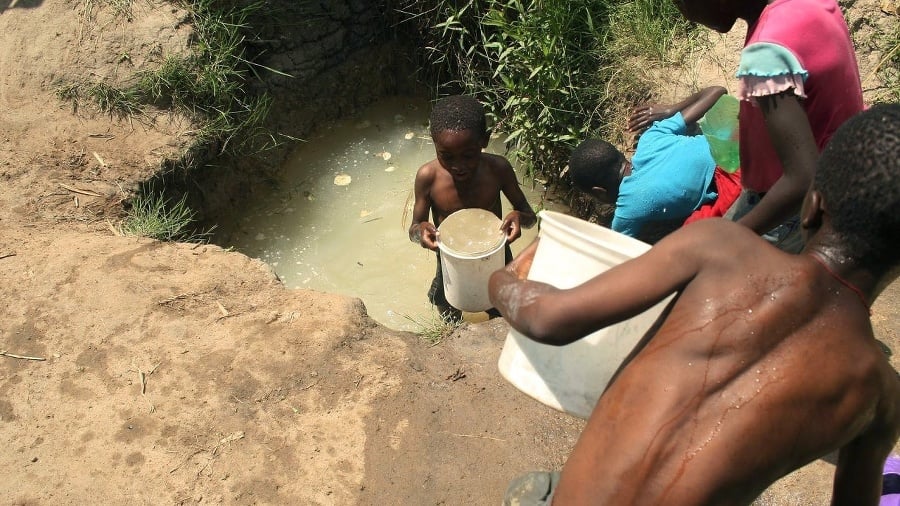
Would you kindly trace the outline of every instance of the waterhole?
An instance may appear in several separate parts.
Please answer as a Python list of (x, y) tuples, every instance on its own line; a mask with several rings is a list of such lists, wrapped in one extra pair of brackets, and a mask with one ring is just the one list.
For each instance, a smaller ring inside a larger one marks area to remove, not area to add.
[[(428, 130), (429, 101), (409, 98), (389, 98), (380, 101), (355, 116), (321, 127), (294, 151), (280, 170), (278, 183), (266, 191), (256, 192), (251, 200), (221, 219), (215, 242), (261, 260), (270, 265), (288, 288), (303, 288), (360, 297), (372, 318), (393, 329), (416, 331), (434, 318), (426, 294), (435, 272), (435, 254), (409, 241), (407, 231), (410, 224), (414, 177), (417, 169), (436, 155)], [(561, 206), (549, 201), (542, 186), (525, 180), (522, 187), (530, 203), (561, 211)], [(522, 238), (512, 244), (513, 253), (519, 253), (536, 235), (537, 227), (523, 231)], [(502, 155), (502, 142), (495, 138), (487, 150)], [(478, 321), (487, 317), (482, 314), (465, 314), (467, 321)], [(512, 208), (503, 198), (504, 214)]]

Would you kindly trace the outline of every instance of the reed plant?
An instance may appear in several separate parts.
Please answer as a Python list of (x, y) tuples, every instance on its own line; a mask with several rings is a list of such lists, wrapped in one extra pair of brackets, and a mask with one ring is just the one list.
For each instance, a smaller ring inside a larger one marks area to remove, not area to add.
[(529, 176), (554, 180), (565, 165), (572, 148), (580, 140), (590, 136), (613, 138), (619, 134), (627, 108), (648, 97), (651, 83), (642, 81), (644, 67), (668, 62), (674, 46), (690, 42), (695, 29), (683, 20), (670, 0), (451, 0), (399, 1), (396, 11), (418, 39), (425, 41), (421, 54), (424, 78), (435, 86), (436, 94), (465, 93), (476, 96), (487, 105), (514, 158)]

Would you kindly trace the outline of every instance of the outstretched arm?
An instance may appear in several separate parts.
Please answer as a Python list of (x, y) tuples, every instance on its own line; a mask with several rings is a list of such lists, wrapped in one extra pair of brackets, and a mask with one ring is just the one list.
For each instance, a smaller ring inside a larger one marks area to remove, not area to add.
[(664, 106), (650, 104), (637, 107), (633, 111), (628, 123), (628, 132), (635, 132), (644, 130), (654, 122), (671, 116), (678, 112), (682, 113), (685, 123), (689, 125), (699, 120), (716, 102), (722, 96), (727, 93), (726, 88), (719, 86), (710, 86), (695, 93), (676, 104)]
[(800, 98), (789, 91), (784, 93), (756, 98), (764, 116), (768, 134), (783, 166), (784, 173), (752, 211), (738, 221), (759, 234), (769, 231), (799, 211), (805, 194), (812, 182), (818, 155), (818, 149), (805, 111), (800, 102)]
[(574, 288), (558, 289), (548, 284), (525, 279), (538, 244), (531, 245), (506, 267), (492, 274), (488, 285), (491, 302), (514, 328), (538, 342), (554, 345), (565, 345), (593, 332), (636, 315), (651, 307), (669, 295), (682, 289), (699, 271), (702, 264), (701, 257), (708, 246), (711, 237), (719, 233), (719, 223), (708, 223), (716, 220), (706, 220), (693, 224), (666, 237), (645, 254), (615, 267)]

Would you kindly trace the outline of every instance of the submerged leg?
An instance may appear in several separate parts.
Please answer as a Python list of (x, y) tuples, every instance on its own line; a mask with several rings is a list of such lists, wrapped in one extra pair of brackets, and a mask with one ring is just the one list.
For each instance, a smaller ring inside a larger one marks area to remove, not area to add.
[(441, 319), (453, 323), (459, 323), (462, 319), (462, 311), (451, 306), (447, 300), (445, 295), (443, 279), (441, 267), (440, 254), (441, 253), (437, 252), (437, 264), (435, 276), (428, 291), (428, 299), (436, 308)]

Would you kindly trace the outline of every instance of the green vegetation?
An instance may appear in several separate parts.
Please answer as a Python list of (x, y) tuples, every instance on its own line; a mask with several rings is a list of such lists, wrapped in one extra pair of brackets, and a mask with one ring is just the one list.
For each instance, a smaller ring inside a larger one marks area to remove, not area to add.
[(259, 67), (245, 58), (244, 44), (248, 17), (263, 6), (262, 1), (239, 6), (226, 7), (227, 2), (212, 0), (185, 0), (182, 5), (189, 13), (194, 32), (194, 42), (191, 55), (168, 56), (158, 70), (140, 73), (136, 88), (156, 105), (175, 109), (186, 113), (203, 126), (197, 132), (201, 141), (221, 141), (223, 151), (230, 147), (239, 153), (253, 152), (275, 145), (275, 139), (261, 127), (272, 103), (267, 95), (254, 96), (248, 91), (247, 80)]
[(445, 317), (439, 314), (436, 310), (432, 310), (430, 319), (416, 318), (406, 314), (400, 315), (415, 325), (419, 328), (414, 332), (431, 345), (435, 346), (441, 343), (443, 339), (449, 336), (458, 328), (463, 324), (463, 321)]
[[(215, 146), (221, 152), (239, 156), (251, 154), (276, 146), (276, 140), (263, 126), (271, 104), (270, 96), (251, 93), (249, 83), (259, 67), (246, 58), (244, 46), (248, 30), (248, 18), (262, 7), (262, 2), (246, 2), (238, 0), (180, 0), (173, 2), (187, 12), (186, 20), (193, 28), (190, 41), (190, 50), (184, 54), (170, 54), (163, 57), (157, 68), (138, 72), (132, 81), (118, 87), (105, 82), (62, 83), (56, 89), (58, 99), (72, 102), (74, 108), (89, 102), (104, 112), (124, 118), (144, 118), (152, 107), (177, 111), (189, 118), (198, 128), (192, 132), (196, 144), (203, 146)], [(122, 234), (142, 236), (168, 241), (202, 242), (208, 240), (211, 231), (196, 232), (191, 229), (197, 214), (186, 205), (186, 195), (179, 200), (171, 200), (162, 192), (144, 189), (130, 201), (131, 207), (119, 230)], [(118, 17), (130, 20), (132, 16), (132, 0), (85, 0), (85, 18), (91, 18), (99, 7), (106, 6)], [(118, 57), (120, 63), (130, 60), (130, 56), (125, 52)]]
[(187, 194), (179, 200), (173, 202), (165, 197), (163, 192), (157, 192), (149, 189), (138, 193), (130, 202), (131, 207), (119, 230), (123, 235), (147, 237), (163, 241), (206, 242), (212, 231), (196, 232), (191, 228), (195, 218), (195, 213), (186, 204)]
[(573, 145), (588, 136), (602, 136), (614, 142), (620, 140), (622, 120), (630, 107), (650, 96), (646, 69), (675, 63), (685, 52), (678, 50), (697, 42), (696, 31), (681, 17), (670, 0), (577, 0), (569, 1), (514, 0), (408, 1), (396, 7), (418, 38), (425, 41), (421, 67), (431, 69), (425, 78), (435, 86), (438, 95), (462, 92), (476, 96), (489, 107), (517, 162), (533, 177), (540, 175), (553, 181), (565, 165)]
[[(57, 97), (72, 101), (76, 108), (82, 98), (89, 98), (103, 111), (125, 117), (139, 116), (150, 106), (173, 109), (186, 115), (199, 127), (194, 133), (199, 143), (219, 146), (221, 152), (229, 151), (235, 154), (247, 154), (273, 147), (276, 139), (262, 126), (272, 102), (267, 95), (255, 95), (249, 90), (248, 79), (260, 68), (245, 57), (244, 44), (248, 28), (247, 18), (262, 7), (262, 2), (247, 3), (210, 0), (184, 0), (175, 3), (187, 11), (189, 21), (193, 28), (191, 51), (187, 54), (167, 55), (157, 69), (142, 71), (136, 77), (136, 81), (124, 87), (117, 87), (104, 83), (67, 83), (57, 87)], [(130, 16), (130, 0), (106, 0), (121, 16)], [(126, 53), (120, 59), (130, 59)]]
[(117, 114), (121, 117), (128, 117), (139, 114), (141, 110), (139, 93), (133, 89), (119, 89), (105, 83), (100, 82), (87, 86), (85, 92), (97, 105), (101, 111)]

